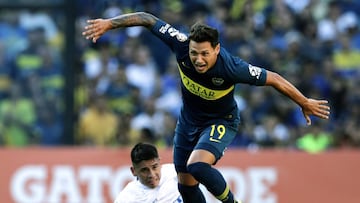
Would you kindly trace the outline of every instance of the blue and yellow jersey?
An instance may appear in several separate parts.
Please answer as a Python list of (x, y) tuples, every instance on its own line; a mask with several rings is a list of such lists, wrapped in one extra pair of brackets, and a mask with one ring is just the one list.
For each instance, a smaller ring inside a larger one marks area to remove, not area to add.
[(219, 119), (238, 120), (238, 110), (236, 102), (234, 98), (234, 86), (238, 83), (242, 83), (261, 86), (265, 84), (266, 78), (266, 70), (249, 64), (238, 57), (232, 56), (222, 46), (215, 65), (205, 73), (199, 74), (195, 69), (190, 61), (189, 52), (189, 44), (188, 35), (180, 32), (175, 28), (165, 22), (158, 20), (151, 31), (165, 43), (166, 43), (175, 54), (181, 79), (181, 87), (183, 99), (183, 105), (180, 116), (179, 121), (191, 125), (200, 127), (206, 125), (214, 119)]

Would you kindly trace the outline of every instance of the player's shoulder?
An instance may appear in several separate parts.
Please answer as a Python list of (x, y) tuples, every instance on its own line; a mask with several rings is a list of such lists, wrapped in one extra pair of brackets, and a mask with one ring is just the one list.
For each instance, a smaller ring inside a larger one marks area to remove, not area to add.
[(171, 168), (175, 169), (175, 165), (172, 163), (166, 163), (162, 164), (162, 167), (167, 168), (171, 169), (169, 168)]
[(222, 59), (226, 61), (231, 61), (235, 59), (240, 59), (239, 57), (232, 54), (226, 49), (227, 48), (222, 47), (221, 46), (219, 54)]
[(141, 185), (136, 182), (138, 181), (130, 181), (117, 196), (115, 201), (113, 202), (115, 203), (119, 203), (130, 202), (135, 201), (143, 195), (140, 191), (142, 191), (141, 186)]
[(249, 64), (245, 61), (239, 57), (235, 55), (232, 54), (223, 47), (221, 47), (220, 52), (219, 54), (223, 62), (224, 63), (228, 66), (230, 67), (239, 66), (239, 65), (243, 67), (248, 67)]
[(130, 194), (136, 191), (140, 191), (138, 190), (144, 187), (143, 186), (138, 180), (133, 180), (129, 182), (128, 182), (121, 192), (119, 193), (127, 194), (129, 193)]
[(175, 169), (175, 168), (174, 164), (170, 163), (164, 163), (166, 164), (162, 164), (162, 171), (176, 172)]
[(177, 176), (177, 175), (174, 164), (168, 163), (164, 164), (163, 164), (161, 169), (162, 177), (171, 178)]

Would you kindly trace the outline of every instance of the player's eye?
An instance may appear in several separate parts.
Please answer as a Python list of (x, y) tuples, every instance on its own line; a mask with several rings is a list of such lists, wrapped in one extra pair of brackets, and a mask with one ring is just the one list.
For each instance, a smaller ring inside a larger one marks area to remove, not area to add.
[(199, 55), (195, 52), (190, 52), (190, 55), (192, 56), (196, 56)]
[(140, 171), (141, 173), (145, 173), (149, 171), (149, 168), (144, 168), (140, 169)]

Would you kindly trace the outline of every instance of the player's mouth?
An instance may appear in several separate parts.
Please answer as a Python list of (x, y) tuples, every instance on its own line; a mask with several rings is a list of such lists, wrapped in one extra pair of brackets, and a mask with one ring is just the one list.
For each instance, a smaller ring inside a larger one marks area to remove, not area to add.
[(207, 66), (205, 65), (207, 64), (196, 64), (194, 65), (197, 72), (202, 73), (205, 71)]
[(147, 180), (147, 184), (151, 187), (152, 187), (152, 188), (157, 186), (158, 184), (158, 179), (154, 178), (153, 179)]

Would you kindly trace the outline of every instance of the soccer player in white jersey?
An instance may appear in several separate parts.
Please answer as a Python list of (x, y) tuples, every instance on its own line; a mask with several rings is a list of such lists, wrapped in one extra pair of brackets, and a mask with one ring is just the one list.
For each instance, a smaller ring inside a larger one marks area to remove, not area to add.
[(153, 145), (145, 143), (138, 143), (132, 148), (131, 155), (132, 165), (130, 169), (132, 173), (136, 178), (136, 179), (128, 183), (122, 191), (118, 194), (114, 203), (183, 203), (182, 199), (177, 187), (178, 182), (177, 179), (177, 174), (173, 164), (161, 164), (157, 149)]

